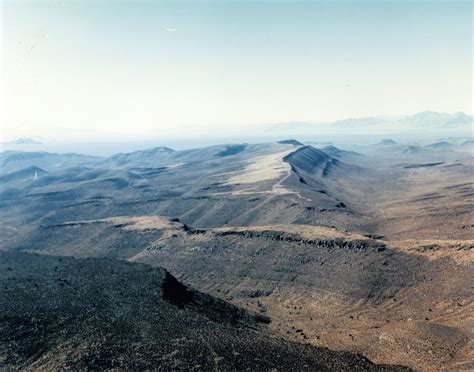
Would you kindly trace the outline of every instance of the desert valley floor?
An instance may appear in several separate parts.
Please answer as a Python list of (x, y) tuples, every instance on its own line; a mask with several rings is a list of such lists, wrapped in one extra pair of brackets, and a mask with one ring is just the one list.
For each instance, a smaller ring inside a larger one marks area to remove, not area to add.
[(377, 144), (346, 147), (306, 145), (294, 140), (257, 144), (233, 144), (178, 151), (163, 147), (104, 157), (56, 153), (7, 151), (0, 153), (0, 368), (114, 368), (215, 369), (269, 369), (404, 370), (474, 370), (472, 335), (474, 324), (474, 242), (473, 199), (474, 163), (472, 141), (454, 139), (424, 146), (400, 144), (387, 140)]

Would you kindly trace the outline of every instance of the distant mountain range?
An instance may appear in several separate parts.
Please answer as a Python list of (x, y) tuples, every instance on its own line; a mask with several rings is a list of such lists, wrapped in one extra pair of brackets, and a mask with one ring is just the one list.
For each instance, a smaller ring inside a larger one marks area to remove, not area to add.
[[(437, 140), (442, 141), (438, 138), (459, 138), (471, 137), (474, 126), (474, 116), (460, 112), (451, 114), (428, 111), (407, 116), (393, 117), (374, 116), (358, 118), (349, 118), (330, 122), (314, 121), (294, 121), (256, 124), (240, 126), (241, 138), (223, 138), (221, 143), (210, 135), (203, 145), (208, 146), (237, 141), (241, 143), (238, 147), (224, 148), (215, 151), (222, 156), (231, 155), (243, 150), (247, 142), (254, 143), (278, 140), (282, 138), (298, 138), (306, 144), (316, 143), (320, 146), (340, 141), (342, 136), (357, 136), (372, 137), (365, 143), (374, 143), (375, 138), (393, 138), (399, 142), (401, 136), (417, 136), (427, 141)], [(104, 139), (104, 142), (88, 143), (70, 143), (58, 141), (54, 142), (41, 142), (31, 137), (23, 137), (17, 139), (0, 142), (0, 151), (6, 151), (10, 150), (84, 153), (105, 156), (116, 155), (116, 160), (120, 162), (123, 155), (130, 157), (129, 151), (136, 152), (135, 157), (161, 155), (172, 156), (173, 149), (164, 146), (140, 150), (154, 145), (153, 138), (132, 144), (120, 141), (114, 143)], [(168, 144), (178, 149), (182, 148), (183, 140), (186, 144), (185, 148), (197, 147), (196, 139), (190, 134), (178, 140), (169, 139)], [(163, 143), (164, 139), (159, 137), (156, 142)], [(311, 142), (317, 138), (319, 142)]]
[(331, 122), (312, 122), (296, 121), (274, 124), (270, 125), (270, 131), (282, 134), (288, 132), (302, 134), (333, 133), (342, 131), (347, 132), (366, 132), (370, 133), (377, 132), (417, 132), (429, 130), (444, 131), (472, 131), (474, 119), (474, 117), (461, 112), (452, 114), (427, 111), (408, 116), (394, 118), (376, 117), (352, 118)]
[(9, 141), (1, 142), (0, 144), (7, 145), (39, 145), (43, 143), (41, 142), (31, 138), (20, 138), (18, 139)]

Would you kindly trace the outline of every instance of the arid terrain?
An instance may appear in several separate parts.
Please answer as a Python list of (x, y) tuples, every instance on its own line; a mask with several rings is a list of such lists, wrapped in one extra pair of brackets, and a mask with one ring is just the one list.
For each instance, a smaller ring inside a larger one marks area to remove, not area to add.
[(455, 0), (0, 0), (0, 372), (21, 371), (213, 371), (290, 372), (309, 371), (474, 371), (474, 220), (473, 1)]
[(306, 144), (293, 140), (255, 144), (231, 144), (179, 151), (164, 147), (100, 157), (80, 155), (6, 151), (0, 154), (0, 221), (1, 309), (0, 368), (151, 368), (156, 367), (190, 369), (320, 369), (345, 370), (407, 367), (418, 370), (473, 370), (474, 284), (474, 172), (473, 149), (468, 140), (442, 141), (426, 145), (400, 144), (388, 139), (376, 144), (344, 146)]
[(158, 368), (168, 370), (256, 369), (261, 370), (282, 369), (315, 370), (407, 370), (402, 367), (375, 365), (359, 355), (314, 347), (268, 335), (264, 326), (270, 319), (261, 315), (253, 315), (226, 302), (198, 292), (183, 285), (165, 270), (112, 259), (80, 259), (46, 256), (17, 252), (0, 252), (1, 312), (1, 367), (48, 370), (55, 369), (143, 369)]

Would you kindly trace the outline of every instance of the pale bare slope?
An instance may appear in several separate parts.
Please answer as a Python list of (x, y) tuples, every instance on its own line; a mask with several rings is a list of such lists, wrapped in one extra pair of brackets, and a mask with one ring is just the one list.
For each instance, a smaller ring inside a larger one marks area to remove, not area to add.
[(249, 184), (282, 178), (289, 175), (291, 169), (289, 164), (284, 162), (282, 158), (296, 150), (292, 149), (258, 157), (250, 160), (243, 170), (234, 172), (235, 173), (229, 175), (228, 184)]
[(444, 164), (438, 166), (407, 169), (401, 174), (396, 187), (390, 188), (378, 193), (375, 202), (377, 206), (375, 216), (379, 233), (391, 239), (474, 239), (474, 167), (473, 159), (467, 159)]

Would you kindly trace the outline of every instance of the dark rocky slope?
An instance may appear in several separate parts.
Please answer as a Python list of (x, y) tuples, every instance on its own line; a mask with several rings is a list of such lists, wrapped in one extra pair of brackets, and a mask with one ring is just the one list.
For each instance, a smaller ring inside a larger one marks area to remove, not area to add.
[(141, 369), (159, 368), (165, 370), (349, 370), (402, 370), (403, 368), (378, 366), (357, 355), (344, 352), (337, 352), (282, 340), (265, 333), (259, 322), (268, 320), (264, 317), (256, 318), (243, 310), (220, 300), (185, 287), (163, 269), (108, 259), (80, 259), (33, 255), (25, 253), (0, 252), (0, 368), (31, 369)]

